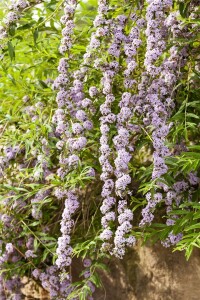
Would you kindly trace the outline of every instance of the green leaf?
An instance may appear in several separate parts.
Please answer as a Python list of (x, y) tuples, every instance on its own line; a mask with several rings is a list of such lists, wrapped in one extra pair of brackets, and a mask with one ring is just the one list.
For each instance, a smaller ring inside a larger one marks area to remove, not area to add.
[(195, 224), (185, 228), (184, 231), (189, 231), (195, 229), (200, 229), (200, 223), (196, 224)]
[(8, 49), (9, 55), (11, 59), (11, 62), (14, 58), (15, 60), (15, 50), (13, 46), (11, 41), (8, 41), (7, 46), (8, 44)]
[(38, 29), (35, 29), (33, 34), (34, 40), (35, 45), (36, 44), (39, 34), (39, 33)]

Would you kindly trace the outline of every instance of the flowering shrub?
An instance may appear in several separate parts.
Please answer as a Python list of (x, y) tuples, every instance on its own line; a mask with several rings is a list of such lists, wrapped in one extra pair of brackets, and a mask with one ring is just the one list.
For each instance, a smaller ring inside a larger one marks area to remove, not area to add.
[[(11, 294), (13, 299), (22, 299), (20, 279), (24, 276), (30, 277), (50, 293), (51, 299), (93, 299), (96, 287), (101, 285), (98, 269), (106, 269), (104, 258), (113, 256), (122, 259), (128, 247), (133, 247), (139, 239), (161, 242), (164, 247), (172, 247), (176, 250), (185, 250), (188, 259), (194, 246), (200, 247), (199, 168), (200, 164), (199, 127), (200, 114), (198, 97), (199, 87), (199, 1), (191, 0), (186, 2), (167, 0), (126, 1), (89, 0), (85, 2), (73, 0), (57, 0), (29, 1), (1, 1), (2, 25), (0, 29), (1, 50), (0, 79), (1, 94), (0, 153), (0, 254), (0, 299), (7, 299)], [(80, 281), (74, 280), (74, 262), (78, 258), (80, 262)]]

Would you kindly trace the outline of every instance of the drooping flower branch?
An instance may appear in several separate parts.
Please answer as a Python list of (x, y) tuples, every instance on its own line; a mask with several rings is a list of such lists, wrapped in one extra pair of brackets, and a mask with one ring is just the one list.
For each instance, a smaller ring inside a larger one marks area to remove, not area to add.
[(70, 245), (70, 234), (74, 226), (74, 222), (72, 218), (72, 216), (75, 212), (79, 206), (79, 203), (76, 196), (70, 191), (67, 194), (67, 198), (65, 201), (65, 206), (64, 210), (62, 214), (61, 229), (62, 236), (58, 238), (58, 247), (56, 252), (58, 256), (57, 260), (56, 261), (56, 265), (60, 268), (58, 269), (64, 270), (69, 266), (71, 265), (71, 260), (72, 248)]
[[(114, 146), (116, 150), (116, 157), (114, 161), (115, 166), (115, 170), (114, 172), (117, 179), (115, 183), (115, 191), (116, 195), (125, 200), (120, 200), (118, 203), (118, 212), (119, 214), (118, 219), (119, 225), (115, 233), (114, 243), (115, 245), (113, 252), (117, 257), (122, 258), (125, 253), (125, 249), (126, 245), (131, 246), (135, 245), (135, 238), (132, 236), (127, 237), (132, 228), (131, 222), (133, 219), (133, 212), (128, 208), (127, 199), (131, 192), (128, 187), (131, 182), (131, 177), (129, 174), (129, 165), (134, 149), (130, 142), (130, 138), (133, 128), (130, 122), (134, 112), (135, 103), (131, 93), (127, 92), (124, 92), (119, 103), (120, 110), (117, 116), (117, 120), (116, 124), (117, 130), (117, 135), (113, 138)], [(124, 50), (126, 57), (127, 68), (124, 72), (125, 78), (124, 83), (125, 89), (131, 89), (136, 82), (133, 78), (134, 71), (137, 66), (136, 58), (141, 41), (140, 36), (140, 32), (145, 23), (143, 19), (139, 19), (132, 27), (130, 33), (127, 37), (124, 37)], [(123, 22), (127, 21), (124, 17)]]
[[(62, 138), (57, 144), (58, 149), (63, 150), (64, 145), (67, 145), (66, 149), (60, 155), (60, 163), (62, 167), (58, 170), (58, 174), (62, 179), (71, 170), (78, 167), (79, 162), (80, 162), (78, 153), (86, 146), (87, 142), (86, 133), (93, 128), (93, 123), (89, 120), (89, 116), (93, 110), (92, 101), (89, 99), (84, 97), (83, 84), (87, 68), (81, 67), (79, 71), (72, 74), (68, 73), (68, 60), (65, 58), (61, 58), (58, 69), (60, 74), (55, 81), (53, 87), (55, 88), (59, 88), (60, 90), (57, 96), (57, 100), (59, 108), (55, 113), (53, 120), (57, 125), (56, 130)], [(71, 264), (71, 260), (72, 248), (69, 246), (70, 242), (70, 235), (73, 225), (72, 214), (77, 210), (78, 206), (77, 196), (75, 196), (74, 191), (69, 191), (67, 199), (65, 202), (65, 208), (62, 216), (61, 227), (62, 237), (59, 238), (57, 252), (58, 258), (56, 263), (61, 270), (63, 270)], [(61, 22), (67, 26), (61, 31), (64, 37), (61, 42), (60, 52), (63, 54), (71, 48), (72, 42), (71, 44), (74, 25), (72, 18), (74, 14), (76, 3), (73, 1), (72, 5), (74, 9), (73, 14), (68, 5), (65, 6), (65, 16), (61, 18)], [(87, 53), (92, 53), (93, 50), (100, 46), (100, 42), (93, 36), (87, 49)], [(88, 93), (92, 99), (98, 92), (96, 87), (90, 87)], [(71, 117), (73, 121), (70, 131), (69, 124), (66, 125), (66, 120), (65, 113), (72, 116)], [(95, 176), (94, 170), (91, 167), (87, 176)], [(100, 9), (105, 2), (100, 0), (99, 5)], [(85, 55), (83, 64), (86, 63), (86, 57)], [(99, 13), (103, 13), (103, 10), (99, 9)], [(66, 158), (65, 152), (69, 153)], [(65, 106), (68, 110), (64, 110)]]
[[(149, 80), (149, 84), (145, 98), (146, 105), (144, 107), (144, 112), (146, 116), (144, 120), (145, 124), (153, 126), (152, 139), (154, 149), (153, 158), (153, 165), (152, 180), (159, 179), (167, 173), (168, 168), (165, 162), (165, 157), (170, 155), (169, 149), (166, 145), (166, 139), (172, 124), (168, 122), (169, 118), (174, 107), (173, 98), (173, 89), (179, 75), (180, 61), (183, 52), (177, 52), (173, 46), (169, 51), (169, 57), (162, 61), (161, 57), (166, 48), (166, 44), (169, 39), (170, 33), (167, 29), (167, 19), (165, 14), (172, 6), (172, 1), (164, 1), (160, 3), (150, 0), (146, 15), (147, 25), (146, 33), (147, 37), (147, 48), (145, 60), (145, 64), (147, 72), (147, 76), (150, 76)], [(146, 197), (148, 203), (142, 212), (143, 219), (140, 223), (141, 227), (145, 224), (151, 224), (154, 217), (153, 213), (152, 213), (157, 204), (162, 201), (162, 196), (156, 196), (152, 200), (148, 193)], [(162, 189), (163, 183), (158, 181), (157, 183)]]
[(124, 29), (126, 18), (123, 18), (123, 16), (119, 16), (117, 19), (110, 20), (111, 32), (113, 35), (113, 39), (111, 40), (111, 44), (108, 49), (108, 53), (110, 54), (111, 58), (111, 62), (106, 65), (103, 69), (102, 88), (103, 93), (105, 96), (105, 101), (100, 107), (101, 116), (100, 121), (100, 129), (101, 133), (100, 144), (101, 144), (100, 151), (101, 154), (99, 158), (100, 163), (102, 167), (101, 180), (104, 182), (101, 195), (103, 198), (101, 209), (103, 216), (101, 221), (103, 229), (103, 231), (100, 236), (104, 242), (101, 248), (105, 251), (108, 250), (112, 253), (112, 240), (113, 232), (110, 224), (114, 222), (116, 218), (115, 213), (112, 209), (116, 202), (115, 196), (113, 193), (115, 184), (112, 178), (114, 174), (114, 170), (112, 158), (112, 150), (109, 139), (110, 131), (112, 125), (115, 125), (116, 121), (116, 115), (112, 111), (113, 102), (116, 100), (113, 92), (113, 88), (114, 80), (116, 75), (119, 70), (119, 64), (118, 59), (121, 53), (122, 49), (122, 44), (125, 40)]
[[(68, 69), (69, 68), (68, 59), (66, 58), (61, 58), (59, 63), (58, 70), (60, 73), (54, 82), (53, 87), (55, 89), (59, 89), (57, 97), (58, 108), (53, 116), (53, 120), (56, 124), (56, 131), (62, 138), (57, 144), (57, 148), (61, 150), (63, 149), (65, 143), (67, 142), (68, 146), (64, 153), (60, 154), (59, 162), (61, 166), (57, 172), (58, 176), (62, 178), (72, 169), (77, 167), (79, 159), (77, 155), (74, 154), (74, 151), (82, 149), (86, 144), (86, 140), (83, 138), (72, 139), (69, 129), (69, 124), (66, 117), (71, 114), (73, 115), (78, 113), (77, 109), (79, 105), (70, 90), (70, 80), (72, 77)], [(58, 240), (58, 246), (56, 252), (58, 256), (56, 264), (61, 271), (65, 271), (71, 264), (72, 249), (70, 245), (70, 234), (74, 225), (74, 222), (72, 216), (79, 206), (76, 195), (72, 191), (68, 191), (64, 210), (62, 214), (61, 229), (62, 236)], [(65, 26), (62, 31), (61, 45), (59, 50), (62, 55), (69, 51), (72, 46), (73, 30), (75, 25), (73, 20), (75, 11), (77, 4), (77, 0), (66, 0), (64, 4), (64, 16), (61, 17), (61, 23)], [(71, 155), (65, 156), (66, 151), (71, 153)]]

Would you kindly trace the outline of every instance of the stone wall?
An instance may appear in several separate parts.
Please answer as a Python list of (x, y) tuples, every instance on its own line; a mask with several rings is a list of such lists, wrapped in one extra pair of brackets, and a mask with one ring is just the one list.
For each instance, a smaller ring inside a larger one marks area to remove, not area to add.
[(97, 292), (94, 298), (96, 300), (179, 300), (200, 300), (200, 250), (196, 249), (187, 263), (183, 252), (178, 252), (171, 253), (170, 249), (166, 249), (159, 245), (155, 246), (150, 246), (138, 247), (128, 253), (123, 261), (116, 261), (108, 262), (112, 273), (109, 276), (104, 274), (103, 279), (105, 289)]

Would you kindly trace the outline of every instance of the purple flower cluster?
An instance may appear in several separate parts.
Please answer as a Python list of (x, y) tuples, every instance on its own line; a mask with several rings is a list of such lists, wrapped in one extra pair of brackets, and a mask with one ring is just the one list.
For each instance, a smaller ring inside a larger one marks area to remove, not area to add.
[(7, 36), (8, 38), (9, 27), (17, 23), (21, 16), (21, 12), (26, 8), (29, 6), (29, 1), (23, 0), (12, 0), (9, 9), (9, 11), (3, 21), (4, 22), (4, 26), (1, 26), (0, 29), (0, 40), (1, 42), (0, 49), (4, 48), (6, 44), (4, 41)]
[[(128, 186), (131, 182), (131, 178), (129, 174), (129, 169), (128, 165), (132, 156), (130, 153), (135, 149), (130, 144), (130, 137), (132, 132), (132, 128), (130, 123), (133, 116), (133, 109), (135, 104), (133, 96), (128, 92), (124, 92), (119, 103), (120, 110), (117, 116), (117, 135), (113, 139), (114, 146), (116, 150), (116, 157), (114, 161), (115, 167), (114, 173), (117, 179), (115, 183), (115, 193), (122, 198), (129, 194)], [(132, 78), (134, 71), (137, 66), (136, 59), (135, 59), (139, 47), (141, 43), (140, 35), (140, 31), (146, 23), (140, 18), (132, 28), (128, 36), (123, 35), (118, 29), (117, 37), (121, 36), (124, 43), (124, 51), (126, 58), (127, 65), (124, 74), (125, 78), (124, 83), (125, 89), (131, 88), (136, 81)], [(135, 239), (132, 235), (128, 238), (129, 242), (126, 243), (127, 238), (124, 237), (130, 232), (132, 226), (130, 222), (133, 218), (133, 214), (131, 210), (128, 209), (126, 200), (120, 200), (118, 210), (119, 215), (118, 220), (120, 224), (116, 231), (114, 241), (115, 246), (114, 250), (114, 254), (118, 257), (122, 258), (125, 252), (125, 245), (131, 245), (135, 243)], [(118, 18), (121, 26), (123, 27), (127, 17), (119, 15)]]
[(59, 188), (55, 188), (54, 193), (54, 194), (58, 200), (60, 200), (66, 197), (67, 195), (67, 190)]
[(147, 37), (147, 51), (146, 49), (144, 64), (148, 73), (153, 77), (154, 77), (160, 73), (160, 67), (155, 64), (156, 62), (161, 56), (166, 48), (166, 29), (168, 29), (164, 26), (164, 22), (166, 18), (165, 11), (172, 7), (173, 1), (171, 0), (165, 0), (161, 1), (153, 0), (148, 0), (149, 6), (148, 4), (146, 15), (147, 27), (145, 32)]
[[(69, 82), (68, 78), (70, 75), (68, 71), (68, 60), (65, 58), (61, 58), (59, 63), (58, 70), (60, 73), (54, 82), (53, 87), (59, 89), (56, 100), (58, 104), (58, 109), (56, 110), (52, 120), (56, 125), (56, 134), (63, 137), (56, 145), (59, 150), (63, 150), (66, 141), (68, 141), (69, 149), (72, 153), (72, 155), (68, 157), (63, 157), (62, 152), (59, 160), (61, 166), (58, 170), (57, 173), (59, 177), (64, 178), (68, 171), (72, 169), (77, 167), (79, 159), (73, 152), (74, 151), (80, 149), (84, 144), (82, 140), (75, 141), (75, 139), (72, 139), (72, 134), (69, 129), (69, 125), (66, 118), (68, 114), (74, 115), (77, 105), (78, 104), (72, 101), (72, 95), (69, 90), (68, 82)], [(66, 106), (66, 110), (64, 109)], [(75, 129), (78, 130), (78, 128)], [(67, 110), (67, 115), (66, 113)]]
[(40, 190), (35, 196), (32, 200), (31, 198), (32, 209), (31, 214), (32, 212), (32, 217), (37, 220), (41, 219), (42, 217), (42, 212), (40, 208), (41, 206), (41, 202), (50, 194), (50, 190), (43, 190), (45, 191)]
[(34, 251), (33, 250), (27, 250), (25, 253), (25, 257), (28, 258), (34, 258), (38, 256), (34, 253)]
[(124, 52), (126, 56), (126, 60), (127, 64), (126, 69), (124, 72), (124, 87), (127, 89), (131, 89), (136, 82), (137, 81), (133, 79), (133, 73), (137, 66), (136, 58), (138, 51), (138, 49), (142, 43), (142, 41), (140, 37), (141, 32), (145, 24), (145, 20), (143, 19), (136, 19), (136, 15), (133, 19), (134, 23), (128, 36), (126, 37), (124, 45)]
[[(86, 146), (87, 140), (84, 133), (93, 129), (93, 122), (88, 118), (89, 114), (94, 113), (94, 108), (92, 104), (92, 100), (85, 97), (83, 90), (83, 84), (86, 73), (88, 68), (84, 66), (89, 64), (90, 57), (94, 54), (93, 52), (100, 46), (100, 42), (98, 38), (97, 30), (92, 36), (89, 44), (86, 50), (86, 54), (84, 56), (83, 62), (80, 67), (80, 70), (75, 71), (73, 75), (73, 82), (72, 86), (69, 90), (65, 92), (65, 99), (71, 99), (70, 115), (74, 117), (74, 122), (72, 125), (72, 132), (70, 136), (68, 130), (67, 135), (65, 129), (61, 132), (65, 131), (68, 149), (72, 152), (75, 151), (79, 151)], [(106, 19), (104, 19), (104, 15), (108, 9), (105, 9), (107, 2), (104, 0), (100, 0), (98, 4), (98, 15), (95, 20), (101, 17), (106, 23)], [(95, 86), (91, 86), (88, 92), (90, 97), (93, 98), (98, 94), (98, 90)], [(62, 89), (58, 94), (57, 98), (58, 106), (62, 107), (64, 104), (60, 105), (60, 99), (64, 97), (60, 94), (64, 92), (63, 91)], [(58, 69), (60, 73), (66, 72), (65, 66), (62, 66), (62, 61)], [(67, 18), (71, 16), (72, 15), (67, 15)], [(56, 80), (56, 87), (57, 85), (57, 78)], [(71, 34), (72, 30), (68, 33)], [(63, 123), (63, 117), (61, 122)], [(78, 162), (77, 160), (75, 166)], [(101, 25), (99, 24), (97, 27)], [(65, 101), (61, 101), (63, 103)]]
[[(100, 119), (101, 123), (100, 130), (101, 131), (100, 148), (101, 153), (99, 160), (102, 167), (102, 173), (100, 177), (104, 182), (102, 190), (102, 197), (108, 197), (103, 200), (101, 211), (104, 215), (102, 219), (102, 225), (104, 229), (100, 236), (104, 240), (103, 249), (111, 249), (112, 245), (108, 241), (112, 238), (113, 234), (109, 224), (110, 222), (115, 220), (115, 215), (111, 210), (111, 209), (115, 202), (111, 196), (113, 189), (114, 182), (109, 178), (115, 174), (117, 178), (115, 185), (115, 194), (122, 197), (130, 193), (130, 192), (127, 188), (131, 182), (131, 178), (128, 172), (128, 165), (131, 158), (130, 152), (134, 150), (130, 143), (130, 136), (132, 128), (130, 121), (133, 115), (134, 99), (130, 93), (126, 92), (122, 93), (122, 98), (119, 103), (120, 111), (116, 117), (111, 110), (112, 104), (115, 100), (112, 89), (114, 78), (119, 69), (119, 64), (117, 60), (122, 50), (122, 45), (124, 45), (124, 52), (127, 57), (127, 67), (124, 73), (125, 79), (124, 83), (126, 88), (131, 88), (135, 82), (132, 78), (134, 70), (137, 65), (135, 58), (138, 49), (141, 43), (139, 38), (140, 32), (138, 28), (144, 26), (145, 23), (143, 19), (138, 19), (138, 27), (134, 26), (131, 30), (130, 34), (127, 37), (124, 32), (124, 28), (128, 17), (120, 15), (115, 19), (110, 20), (110, 24), (109, 28), (113, 35), (108, 53), (113, 57), (111, 63), (103, 66), (98, 63), (97, 67), (100, 65), (103, 72), (102, 84), (103, 86), (103, 92), (106, 96), (106, 100), (100, 107), (100, 111), (102, 115)], [(117, 125), (117, 134), (113, 139), (113, 143), (116, 150), (116, 159), (114, 160), (115, 170), (111, 163), (111, 155), (112, 151), (109, 143), (110, 127), (111, 124), (115, 124), (116, 121)], [(115, 247), (115, 251), (117, 254), (117, 246), (120, 245), (116, 243)], [(126, 232), (126, 233), (130, 232), (130, 227)], [(112, 199), (111, 203), (108, 202)]]
[(109, 197), (104, 198), (103, 203), (100, 209), (103, 215), (101, 223), (102, 223), (103, 231), (100, 235), (100, 237), (104, 242), (102, 246), (102, 249), (104, 250), (108, 250), (111, 248), (111, 244), (107, 242), (110, 241), (113, 235), (113, 233), (109, 225), (111, 221), (114, 221), (115, 219), (115, 214), (112, 210), (115, 205), (116, 201), (117, 200), (113, 197), (107, 196)]
[[(22, 294), (21, 289), (23, 286), (20, 277), (16, 276), (11, 276), (8, 280), (7, 275), (5, 271), (1, 273), (0, 280), (0, 297), (2, 300), (7, 299), (7, 297), (8, 293), (12, 295), (12, 299), (19, 300), (23, 299), (23, 295)], [(5, 250), (3, 254), (2, 247), (2, 242), (1, 240), (0, 261), (0, 267), (1, 271), (6, 268), (4, 264), (8, 265), (8, 263), (15, 263), (20, 260), (20, 258), (16, 251), (15, 246), (11, 243), (7, 243), (5, 246)]]
[[(79, 151), (86, 146), (87, 140), (84, 133), (93, 129), (93, 123), (88, 117), (95, 112), (91, 99), (85, 97), (83, 90), (83, 82), (85, 82), (85, 77), (89, 67), (85, 66), (92, 63), (92, 59), (97, 53), (97, 48), (99, 48), (101, 44), (100, 37), (98, 34), (98, 30), (101, 26), (105, 26), (106, 22), (105, 16), (108, 9), (107, 1), (103, 0), (99, 0), (98, 5), (98, 14), (94, 20), (101, 18), (101, 24), (95, 24), (96, 30), (92, 35), (88, 47), (87, 45), (85, 56), (84, 54), (82, 65), (81, 63), (80, 69), (74, 72), (73, 77), (74, 78), (72, 87), (70, 90), (71, 97), (77, 108), (74, 114), (75, 121), (72, 125), (72, 132), (74, 136), (79, 136), (76, 138), (68, 139), (68, 146), (70, 150), (77, 150)], [(89, 96), (93, 99), (97, 96), (98, 92), (97, 88), (91, 85), (88, 91)]]
[(42, 287), (50, 293), (50, 297), (51, 299), (60, 300), (66, 299), (67, 296), (71, 293), (73, 289), (71, 286), (71, 276), (67, 274), (66, 273), (65, 278), (61, 279), (59, 275), (59, 269), (55, 266), (51, 266), (46, 268), (45, 272), (39, 269), (34, 269), (32, 273), (33, 277), (37, 280), (41, 280)]
[[(68, 70), (69, 66), (67, 58), (61, 58), (58, 68), (59, 75), (54, 82), (53, 88), (59, 89), (57, 96), (58, 109), (57, 109), (53, 118), (53, 122), (56, 123), (56, 132), (60, 136), (62, 136), (62, 140), (57, 143), (57, 147), (59, 150), (63, 150), (64, 144), (70, 153), (69, 157), (63, 157), (63, 154), (60, 155), (60, 162), (61, 168), (59, 168), (57, 173), (59, 177), (63, 178), (71, 170), (77, 168), (80, 161), (79, 157), (76, 153), (81, 151), (87, 145), (87, 139), (85, 136), (85, 132), (92, 130), (94, 124), (89, 119), (88, 115), (92, 112), (93, 109), (91, 100), (84, 97), (83, 86), (83, 79), (85, 75), (85, 69), (83, 68), (71, 75)], [(66, 52), (71, 47), (67, 44), (67, 49), (63, 50), (67, 41), (71, 41), (74, 25), (73, 21), (72, 21), (76, 6), (76, 1), (68, 1), (66, 4), (64, 9), (65, 15), (61, 18), (61, 22), (66, 25), (62, 32), (63, 38), (61, 42), (62, 53)], [(96, 95), (97, 91), (95, 87), (91, 87), (89, 93), (93, 97)], [(71, 129), (66, 118), (69, 114), (73, 120)], [(69, 86), (72, 81), (72, 87)]]
[(21, 291), (21, 289), (23, 286), (22, 282), (21, 284), (21, 279), (17, 276), (12, 277), (11, 279), (4, 281), (4, 288), (12, 294), (12, 299), (15, 300), (21, 300), (23, 299), (23, 295)]
[[(110, 227), (110, 222), (115, 220), (115, 213), (110, 210), (115, 202), (115, 198), (111, 197), (114, 189), (114, 181), (110, 178), (113, 174), (113, 167), (111, 163), (111, 155), (112, 151), (109, 144), (110, 125), (115, 123), (117, 117), (111, 112), (112, 103), (116, 100), (112, 92), (113, 77), (114, 77), (118, 68), (118, 62), (114, 61), (110, 63), (108, 68), (104, 71), (102, 81), (102, 89), (105, 96), (105, 101), (100, 107), (101, 116), (100, 121), (100, 130), (101, 134), (100, 143), (100, 154), (99, 161), (102, 168), (102, 172), (100, 178), (104, 183), (102, 189), (103, 205), (102, 203), (101, 211), (103, 214), (102, 221), (102, 225), (104, 229), (101, 235), (101, 237), (104, 242), (102, 246), (102, 250), (108, 250), (112, 245), (108, 242), (111, 238), (113, 234)], [(107, 207), (105, 211), (105, 206)]]
[(116, 150), (116, 158), (114, 162), (115, 164), (115, 175), (117, 178), (115, 185), (115, 190), (117, 195), (121, 196), (122, 198), (124, 194), (127, 187), (131, 182), (131, 178), (128, 172), (128, 164), (132, 156), (129, 152), (129, 147), (130, 131), (128, 127), (128, 123), (132, 115), (131, 107), (132, 105), (132, 97), (130, 93), (124, 92), (122, 98), (119, 104), (120, 108), (120, 112), (117, 116), (117, 135), (113, 138), (113, 142)]
[(10, 9), (16, 11), (20, 11), (28, 7), (29, 5), (29, 1), (23, 0), (12, 0), (11, 2)]
[(60, 20), (63, 25), (65, 26), (62, 31), (62, 35), (61, 44), (59, 48), (59, 50), (61, 54), (65, 54), (72, 46), (72, 36), (74, 27), (75, 27), (73, 19), (75, 11), (77, 5), (77, 1), (75, 0), (66, 0), (64, 4), (64, 16), (62, 16)]
[[(169, 69), (164, 66), (165, 62), (161, 63), (158, 67), (156, 64), (166, 48), (167, 29), (164, 25), (165, 15), (165, 10), (171, 7), (172, 1), (167, 0), (162, 2), (154, 1), (148, 1), (149, 5), (147, 9), (146, 17), (147, 23), (147, 28), (145, 32), (147, 37), (147, 49), (144, 63), (147, 71), (153, 80), (147, 91), (146, 100), (147, 105), (145, 108), (145, 113), (150, 115), (150, 121), (154, 128), (152, 135), (154, 149), (155, 149), (153, 156), (154, 166), (152, 177), (153, 179), (158, 178), (167, 172), (167, 167), (164, 161), (164, 156), (169, 155), (169, 151), (165, 145), (165, 138), (169, 131), (170, 126), (166, 124), (167, 118), (169, 115), (169, 111), (165, 102), (164, 102), (168, 95), (170, 96), (171, 88), (175, 82), (171, 80), (167, 86), (161, 75), (163, 71)], [(156, 79), (157, 75), (160, 78)]]
[(15, 147), (9, 146), (11, 147), (4, 147), (4, 150), (5, 158), (8, 162), (9, 161), (15, 158), (17, 154), (20, 154), (20, 147), (18, 146), (13, 146)]
[(172, 246), (170, 245), (175, 245), (182, 239), (183, 235), (182, 233), (174, 234), (171, 232), (168, 236), (168, 238), (163, 241), (161, 241), (161, 244), (165, 247), (167, 247), (165, 248)]
[(132, 226), (131, 222), (133, 219), (133, 214), (131, 210), (127, 208), (127, 201), (125, 200), (119, 200), (118, 205), (118, 219), (119, 225), (115, 233), (114, 242), (115, 246), (113, 250), (113, 254), (117, 257), (122, 259), (125, 253), (125, 247), (128, 246), (134, 246), (136, 241), (135, 237), (133, 236), (128, 236), (132, 228)]
[(151, 193), (147, 193), (146, 195), (146, 199), (148, 203), (144, 209), (142, 211), (142, 220), (139, 225), (142, 226), (146, 225), (147, 224), (151, 224), (152, 220), (153, 222), (154, 217), (153, 213), (155, 209), (157, 204), (161, 202), (163, 197), (162, 198), (162, 193), (155, 193), (153, 196), (153, 200)]
[[(179, 68), (183, 64), (186, 53), (184, 48), (180, 51), (174, 46), (169, 49), (169, 57), (161, 60), (161, 56), (166, 49), (166, 38), (169, 41), (171, 30), (174, 30), (173, 26), (168, 29), (166, 25), (170, 22), (175, 22), (173, 13), (166, 18), (165, 10), (171, 8), (172, 2), (167, 0), (161, 3), (157, 1), (149, 1), (146, 17), (147, 23), (146, 36), (147, 34), (147, 49), (145, 59), (145, 65), (147, 72), (144, 82), (148, 87), (146, 93), (142, 93), (145, 98), (145, 104), (142, 110), (145, 116), (143, 121), (146, 126), (151, 125), (153, 129), (152, 136), (152, 140), (154, 149), (153, 158), (153, 166), (152, 179), (158, 179), (167, 173), (168, 168), (165, 162), (165, 157), (170, 155), (170, 151), (166, 145), (166, 139), (170, 129), (173, 124), (168, 122), (168, 120), (174, 107), (173, 96), (173, 89), (178, 77), (180, 76)], [(152, 204), (148, 203), (142, 214), (144, 218), (139, 225), (149, 224), (153, 219), (152, 208), (150, 215), (148, 212)], [(163, 183), (158, 181), (157, 184), (162, 188), (164, 188)], [(152, 201), (147, 195), (146, 199)], [(142, 83), (140, 88), (145, 86)]]
[(123, 42), (126, 42), (126, 36), (124, 33), (124, 28), (126, 24), (127, 17), (123, 15), (119, 15), (116, 19), (110, 19), (110, 31), (111, 31), (113, 35), (113, 39), (108, 49), (108, 53), (117, 59), (120, 55), (122, 50), (121, 47)]
[[(173, 208), (178, 208), (181, 202), (184, 197), (184, 193), (187, 192), (188, 196), (188, 201), (189, 203), (192, 199), (193, 192), (195, 191), (194, 186), (195, 186), (199, 183), (200, 179), (199, 178), (195, 172), (189, 172), (187, 180), (176, 181), (171, 188), (167, 190), (165, 199), (166, 209), (167, 214), (172, 211)], [(164, 247), (169, 247), (178, 243), (182, 238), (183, 234), (181, 233), (176, 234), (176, 235), (171, 232), (165, 240), (161, 242)], [(166, 221), (166, 225), (170, 226), (174, 225), (176, 220), (179, 219), (179, 215), (172, 215), (174, 216), (170, 216)]]
[[(92, 65), (95, 59), (97, 59), (99, 52), (97, 51), (100, 47), (102, 43), (102, 38), (108, 34), (109, 32), (109, 19), (107, 19), (107, 15), (109, 7), (108, 2), (107, 0), (98, 0), (98, 11), (93, 23), (96, 30), (92, 33), (91, 38), (89, 44), (86, 48), (86, 52), (83, 56), (83, 61), (81, 65), (80, 72), (82, 77), (82, 79), (88, 70), (88, 65)], [(96, 89), (95, 87), (91, 87), (89, 90), (90, 97), (92, 97), (92, 98), (97, 94)]]
[(18, 17), (17, 13), (16, 13), (12, 11), (10, 11), (7, 15), (4, 21), (7, 27), (8, 27), (13, 24), (17, 22), (19, 17)]
[[(56, 99), (58, 106), (52, 121), (56, 124), (56, 133), (63, 138), (56, 145), (58, 149), (62, 151), (59, 158), (60, 167), (57, 172), (58, 176), (62, 178), (70, 171), (78, 167), (80, 160), (79, 153), (87, 144), (86, 132), (92, 130), (93, 126), (92, 120), (90, 122), (89, 115), (94, 112), (94, 110), (91, 99), (85, 97), (83, 90), (83, 85), (84, 79), (87, 69), (82, 65), (79, 70), (70, 75), (69, 68), (69, 61), (65, 58), (61, 58), (58, 68), (59, 75), (54, 82), (53, 87), (55, 89), (59, 89)], [(56, 263), (57, 266), (62, 272), (71, 265), (72, 248), (70, 245), (70, 234), (74, 225), (72, 218), (73, 213), (75, 212), (79, 205), (77, 198), (74, 192), (57, 189), (54, 193), (59, 200), (67, 196), (65, 203), (65, 208), (62, 215), (61, 228), (62, 235), (58, 240), (58, 246), (56, 252), (58, 256)], [(74, 25), (73, 18), (77, 4), (76, 1), (66, 1), (64, 9), (65, 14), (61, 19), (61, 23), (65, 25), (65, 27), (62, 31), (62, 36), (61, 45), (59, 49), (62, 55), (72, 47), (72, 37)], [(96, 87), (91, 86), (88, 93), (91, 98), (94, 98), (98, 92)], [(88, 176), (94, 177), (95, 173), (93, 168), (88, 169)], [(72, 121), (73, 121), (70, 127), (67, 121), (67, 116), (70, 116)], [(68, 153), (67, 158), (65, 153), (64, 148)], [(92, 51), (92, 47), (87, 51)], [(87, 64), (85, 56), (84, 61)]]
[(70, 243), (71, 237), (70, 239), (70, 234), (74, 226), (74, 221), (72, 220), (72, 216), (75, 212), (79, 206), (79, 201), (78, 203), (77, 196), (73, 193), (75, 192), (68, 191), (67, 194), (67, 198), (65, 201), (65, 206), (64, 210), (62, 214), (61, 229), (62, 236), (58, 238), (58, 246), (56, 252), (58, 256), (56, 263), (59, 269), (63, 270), (67, 267), (71, 265), (71, 261), (72, 247), (71, 248)]
[(4, 173), (4, 169), (7, 167), (8, 167), (10, 161), (14, 160), (17, 156), (18, 155), (22, 152), (21, 151), (20, 147), (16, 145), (17, 146), (5, 146), (3, 150), (4, 150), (4, 155), (0, 156), (0, 177), (2, 177)]
[(91, 274), (90, 269), (92, 262), (90, 259), (84, 259), (83, 261), (83, 265), (85, 269), (83, 275), (86, 281), (85, 284), (89, 287), (90, 291), (90, 296), (86, 299), (90, 300), (93, 300), (92, 294), (95, 292), (95, 288), (94, 284), (90, 281), (90, 278)]

